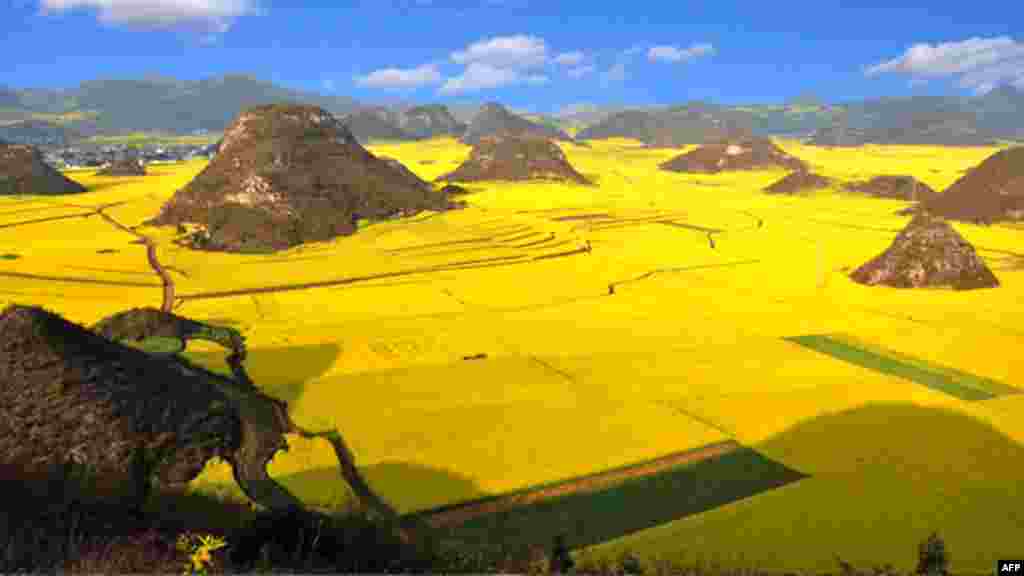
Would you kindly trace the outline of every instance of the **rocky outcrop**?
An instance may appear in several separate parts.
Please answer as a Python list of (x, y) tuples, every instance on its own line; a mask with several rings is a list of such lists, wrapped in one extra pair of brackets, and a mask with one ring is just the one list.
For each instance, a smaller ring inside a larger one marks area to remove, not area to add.
[(998, 287), (1000, 282), (977, 254), (972, 246), (944, 220), (924, 213), (918, 213), (900, 233), (888, 249), (853, 272), (850, 278), (857, 282), (869, 285), (883, 285), (901, 288), (913, 288), (946, 286), (959, 290)]
[(439, 182), (498, 180), (513, 181), (542, 180), (557, 180), (574, 182), (580, 184), (590, 184), (589, 180), (575, 170), (569, 163), (563, 151), (553, 142), (547, 139), (519, 134), (506, 134), (482, 139), (472, 150), (469, 158), (454, 171), (436, 178)]
[(59, 195), (79, 193), (86, 190), (84, 186), (68, 178), (47, 164), (38, 150), (32, 146), (12, 144), (0, 142), (0, 195)]
[[(219, 338), (217, 328), (151, 309), (133, 310), (99, 323), (99, 331), (124, 337), (116, 342), (41, 308), (14, 305), (0, 313), (0, 441), (0, 470), (16, 470), (24, 483), (44, 481), (55, 466), (75, 464), (88, 472), (94, 484), (86, 500), (139, 509), (152, 488), (182, 487), (199, 475), (210, 458), (219, 457), (230, 463), (235, 481), (250, 499), (275, 511), (304, 510), (302, 502), (267, 474), (266, 466), (278, 451), (288, 449), (284, 434), (295, 433), (307, 438), (324, 438), (331, 444), (338, 459), (340, 478), (348, 482), (361, 502), (388, 521), (395, 533), (408, 540), (415, 525), (402, 524), (393, 508), (377, 496), (361, 477), (353, 455), (337, 431), (310, 432), (294, 424), (284, 402), (261, 393), (245, 372), (237, 347), (238, 339), (229, 331)], [(231, 343), (233, 352), (227, 359), (235, 378), (220, 375), (193, 364), (175, 354), (157, 355), (121, 343), (146, 341), (156, 335), (202, 336), (205, 329), (213, 340)]]
[(790, 174), (775, 182), (764, 189), (765, 192), (771, 194), (796, 194), (801, 192), (820, 189), (829, 187), (832, 183), (830, 179), (814, 173), (802, 171), (798, 171)]
[(807, 167), (803, 161), (786, 153), (769, 139), (761, 138), (748, 138), (746, 139), (728, 140), (702, 146), (659, 165), (661, 169), (678, 172), (701, 173), (716, 173), (726, 171), (784, 168), (796, 171), (806, 171)]
[(962, 176), (941, 194), (923, 203), (923, 208), (929, 212), (949, 219), (981, 223), (1024, 220), (1024, 145), (1003, 150), (991, 156)]
[(858, 181), (847, 183), (843, 188), (848, 191), (880, 198), (894, 199), (912, 201), (928, 201), (938, 196), (937, 192), (926, 184), (909, 175), (880, 175), (865, 181)]
[(356, 217), (374, 220), (426, 210), (446, 210), (449, 204), (442, 192), (368, 152), (338, 120), (318, 107), (298, 105), (266, 105), (246, 110), (227, 128), (217, 156), (185, 188), (179, 190), (150, 224), (167, 225), (194, 223), (202, 228), (193, 239), (192, 246), (211, 250), (267, 252), (354, 233)]

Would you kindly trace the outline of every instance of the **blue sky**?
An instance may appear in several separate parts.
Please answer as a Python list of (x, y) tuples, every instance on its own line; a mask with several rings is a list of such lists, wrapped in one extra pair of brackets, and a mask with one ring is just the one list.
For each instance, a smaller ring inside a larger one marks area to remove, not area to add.
[(90, 79), (139, 77), (152, 73), (184, 79), (199, 79), (230, 72), (248, 73), (293, 88), (348, 95), (367, 102), (390, 100), (457, 102), (499, 101), (515, 108), (547, 112), (585, 104), (671, 104), (699, 98), (724, 103), (777, 103), (810, 91), (831, 103), (885, 95), (980, 93), (1000, 83), (1015, 83), (1024, 89), (1024, 2), (937, 2), (859, 0), (855, 2), (739, 2), (520, 0), (354, 0), (317, 1), (241, 0), (9, 0), (0, 6), (0, 50), (9, 57), (0, 74), (0, 85), (19, 87), (68, 87)]

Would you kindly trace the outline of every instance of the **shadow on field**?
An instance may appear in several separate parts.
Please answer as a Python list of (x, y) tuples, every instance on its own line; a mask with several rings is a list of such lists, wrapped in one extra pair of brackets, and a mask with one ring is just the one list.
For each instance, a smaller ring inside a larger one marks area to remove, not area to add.
[[(908, 403), (874, 403), (805, 420), (757, 445), (758, 451), (784, 458), (788, 464), (799, 467), (832, 489), (816, 492), (810, 485), (800, 506), (773, 508), (772, 524), (791, 527), (786, 536), (790, 541), (802, 541), (803, 531), (823, 531), (822, 538), (834, 542), (848, 534), (850, 542), (849, 556), (861, 555), (860, 561), (879, 559), (880, 549), (891, 543), (904, 546), (935, 528), (956, 537), (960, 558), (974, 558), (975, 574), (1002, 550), (1019, 549), (1022, 518), (1019, 513), (1024, 483), (1024, 445), (984, 420), (950, 408), (921, 406)], [(1009, 428), (1015, 422), (1008, 413), (1003, 421)], [(778, 541), (772, 536), (766, 546)]]
[(458, 526), (438, 529), (445, 537), (474, 546), (488, 548), (500, 543), (502, 550), (524, 552), (535, 546), (547, 547), (557, 536), (562, 536), (568, 549), (577, 549), (616, 539), (632, 533), (713, 509), (803, 479), (806, 475), (767, 458), (750, 448), (739, 449), (705, 460), (671, 469), (652, 475), (631, 478), (609, 488), (588, 493), (575, 493), (472, 519)]
[[(306, 383), (319, 377), (327, 372), (340, 354), (340, 348), (334, 344), (317, 344), (313, 345), (272, 348), (257, 348), (249, 350), (245, 365), (247, 371), (264, 392), (291, 404), (301, 396)], [(202, 366), (226, 375), (232, 374), (221, 351), (209, 352), (186, 352), (184, 356)]]
[[(420, 510), (442, 503), (463, 501), (486, 495), (471, 478), (460, 475), (452, 471), (409, 462), (389, 461), (367, 466), (360, 466), (360, 471), (370, 486), (385, 499), (399, 510)], [(321, 468), (274, 477), (284, 486), (305, 501), (315, 506), (337, 508), (350, 499), (347, 485), (340, 481), (339, 473), (336, 468)]]

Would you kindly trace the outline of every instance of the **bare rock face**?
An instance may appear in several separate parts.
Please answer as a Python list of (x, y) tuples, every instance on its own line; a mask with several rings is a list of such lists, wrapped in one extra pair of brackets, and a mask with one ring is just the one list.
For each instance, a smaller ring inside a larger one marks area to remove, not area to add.
[(987, 223), (998, 221), (1024, 221), (1024, 145), (1003, 150), (991, 156), (957, 180), (940, 195), (924, 203), (923, 207), (929, 212), (953, 220)]
[(959, 290), (998, 287), (999, 281), (976, 253), (973, 247), (944, 220), (919, 212), (896, 238), (891, 246), (883, 253), (860, 267), (851, 274), (851, 279), (862, 284), (910, 288), (947, 286)]
[(797, 171), (806, 171), (807, 168), (803, 161), (786, 153), (769, 139), (763, 138), (748, 138), (744, 139), (727, 140), (702, 146), (690, 152), (681, 155), (659, 165), (664, 170), (679, 172), (704, 173), (716, 173), (726, 171), (764, 169), (779, 167)]
[(0, 142), (0, 195), (58, 195), (80, 193), (86, 190), (82, 185), (68, 178), (47, 164), (37, 149), (31, 146), (11, 144)]
[(19, 470), (27, 481), (40, 477), (50, 466), (73, 460), (92, 469), (102, 481), (94, 496), (101, 502), (135, 498), (145, 492), (135, 466), (140, 453), (154, 466), (151, 470), (162, 486), (183, 485), (197, 476), (211, 457), (228, 457), (240, 445), (239, 417), (230, 407), (229, 398), (198, 373), (178, 363), (115, 343), (39, 307), (11, 306), (0, 313), (0, 405), (6, 413), (0, 420), (0, 467)]
[(908, 175), (880, 175), (865, 181), (850, 182), (844, 186), (847, 191), (870, 195), (874, 197), (912, 201), (928, 201), (938, 196), (937, 192), (926, 184)]
[(125, 157), (117, 160), (113, 162), (107, 167), (97, 172), (98, 175), (109, 176), (142, 176), (146, 175), (146, 171), (145, 166), (142, 161), (136, 158)]
[(823, 176), (809, 172), (799, 171), (792, 173), (777, 181), (765, 188), (765, 192), (772, 194), (795, 194), (804, 191), (820, 189), (825, 188), (831, 185), (831, 180)]
[(199, 248), (230, 251), (274, 251), (355, 232), (354, 215), (369, 219), (381, 219), (422, 210), (446, 210), (448, 200), (427, 183), (413, 178), (365, 150), (339, 121), (319, 107), (285, 104), (254, 107), (245, 111), (226, 130), (218, 152), (207, 167), (184, 188), (178, 191), (151, 223), (160, 225), (199, 224), (202, 230), (193, 245)]
[(564, 180), (588, 185), (591, 183), (570, 165), (563, 151), (553, 142), (548, 139), (519, 134), (504, 134), (497, 136), (483, 138), (472, 150), (468, 159), (453, 172), (437, 177), (439, 182), (496, 180), (515, 181), (538, 180)]

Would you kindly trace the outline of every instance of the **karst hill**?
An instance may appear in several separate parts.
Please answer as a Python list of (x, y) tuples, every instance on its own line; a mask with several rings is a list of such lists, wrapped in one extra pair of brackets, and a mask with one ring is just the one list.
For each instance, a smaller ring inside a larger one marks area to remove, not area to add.
[(343, 124), (319, 107), (293, 104), (278, 104), (254, 107), (241, 113), (226, 131), (218, 152), (207, 167), (167, 202), (152, 224), (175, 225), (190, 222), (202, 227), (193, 245), (207, 249), (231, 251), (271, 251), (354, 233), (356, 218), (382, 219), (429, 210), (444, 210), (450, 207), (446, 195), (422, 180), (365, 150)]

